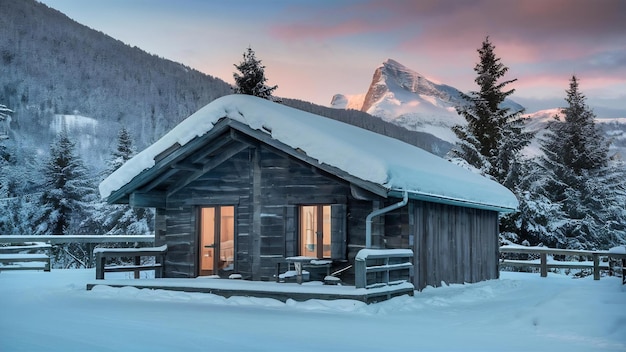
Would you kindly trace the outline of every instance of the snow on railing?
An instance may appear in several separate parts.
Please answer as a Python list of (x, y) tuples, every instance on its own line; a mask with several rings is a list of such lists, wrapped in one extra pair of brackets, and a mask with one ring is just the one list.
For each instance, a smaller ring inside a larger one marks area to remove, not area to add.
[[(623, 271), (624, 263), (626, 260), (626, 247), (622, 246), (616, 247), (606, 251), (598, 250), (594, 251), (552, 248), (546, 247), (531, 247), (516, 245), (506, 245), (499, 248), (500, 253), (507, 253), (530, 254), (539, 255), (539, 260), (521, 260), (501, 259), (500, 266), (533, 267), (539, 267), (540, 271), (541, 277), (547, 277), (548, 268), (565, 268), (570, 269), (593, 268), (594, 280), (600, 280), (600, 269), (611, 269), (607, 262), (601, 262), (599, 258), (605, 258), (621, 260), (622, 264), (622, 277), (624, 277)], [(593, 261), (566, 261), (554, 260), (553, 255), (593, 258)]]
[(411, 283), (411, 278), (413, 274), (413, 268), (412, 259), (414, 254), (412, 250), (408, 249), (362, 249), (357, 254), (355, 258), (355, 284), (356, 288), (372, 288), (395, 285), (407, 282)]
[[(155, 235), (0, 235), (0, 244), (5, 243), (19, 243), (42, 242), (61, 248), (72, 260), (82, 267), (91, 267), (94, 262), (94, 257), (93, 252), (97, 245), (102, 244), (110, 244), (115, 243), (124, 244), (127, 246), (139, 246), (139, 244), (154, 244), (155, 239)], [(68, 252), (66, 246), (82, 246), (87, 245), (85, 258), (80, 259)]]

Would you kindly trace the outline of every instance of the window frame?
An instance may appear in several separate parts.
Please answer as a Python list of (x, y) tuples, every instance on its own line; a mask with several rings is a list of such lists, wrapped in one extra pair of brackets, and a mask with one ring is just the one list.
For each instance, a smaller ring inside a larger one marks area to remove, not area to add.
[[(308, 206), (330, 206), (330, 222), (329, 226), (330, 230), (329, 238), (330, 248), (330, 256), (318, 256), (317, 253), (313, 255), (319, 259), (330, 259), (338, 261), (345, 261), (347, 257), (347, 206), (344, 204), (320, 203), (302, 203), (293, 206), (292, 210), (288, 210), (288, 214), (292, 215), (295, 219), (293, 226), (288, 228), (293, 229), (294, 235), (293, 252), (287, 251), (287, 256), (296, 255), (306, 255), (301, 251), (303, 238), (301, 232), (302, 226), (302, 208)], [(318, 245), (315, 249), (319, 249)], [(288, 243), (287, 248), (290, 247)]]

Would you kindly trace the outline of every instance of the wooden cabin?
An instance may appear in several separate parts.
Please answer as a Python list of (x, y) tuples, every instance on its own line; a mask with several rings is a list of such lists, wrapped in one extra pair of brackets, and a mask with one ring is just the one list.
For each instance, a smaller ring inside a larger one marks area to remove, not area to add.
[[(356, 254), (368, 244), (370, 248), (408, 248), (414, 251), (414, 285), (416, 289), (448, 283), (476, 282), (498, 277), (498, 213), (515, 211), (518, 205), (516, 197), (504, 187), (420, 149), (397, 140), (333, 120), (246, 95), (232, 95), (217, 99), (182, 122), (169, 133), (126, 163), (100, 184), (101, 195), (109, 202), (156, 208), (156, 245), (168, 245), (163, 277), (228, 276), (235, 273), (248, 280), (274, 280), (277, 266), (287, 257), (302, 256), (331, 260), (333, 272), (347, 283), (354, 283), (353, 265)], [(366, 236), (366, 218), (375, 211), (402, 201), (404, 194), (408, 199), (406, 204), (372, 218), (370, 236)]]

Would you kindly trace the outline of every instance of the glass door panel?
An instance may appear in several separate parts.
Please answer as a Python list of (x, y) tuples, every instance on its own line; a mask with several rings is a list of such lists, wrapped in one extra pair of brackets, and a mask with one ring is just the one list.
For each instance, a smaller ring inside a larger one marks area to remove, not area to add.
[(219, 250), (220, 256), (218, 266), (219, 270), (230, 271), (234, 270), (234, 206), (224, 206), (219, 208), (220, 212), (219, 237)]
[(215, 229), (216, 225), (215, 220), (215, 208), (201, 208), (200, 217), (200, 259), (199, 257), (200, 266), (199, 275), (202, 276), (210, 275), (214, 274), (215, 264), (215, 245), (216, 241), (215, 234), (216, 234)]
[(322, 258), (331, 258), (331, 205), (313, 205), (311, 206), (301, 206), (299, 217), (300, 221), (299, 228), (300, 239), (299, 254), (303, 256)]
[(215, 207), (205, 207), (200, 209), (200, 242), (199, 275), (202, 276), (224, 274), (224, 271), (234, 271), (234, 231), (235, 227), (234, 216), (234, 206), (217, 206)]

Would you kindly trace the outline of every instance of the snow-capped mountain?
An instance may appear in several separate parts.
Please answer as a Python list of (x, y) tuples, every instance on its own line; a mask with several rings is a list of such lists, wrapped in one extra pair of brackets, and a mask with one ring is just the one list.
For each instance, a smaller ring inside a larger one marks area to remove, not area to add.
[[(387, 59), (375, 71), (367, 93), (353, 96), (338, 94), (334, 96), (330, 105), (335, 108), (360, 110), (411, 130), (429, 133), (448, 142), (454, 143), (457, 139), (451, 129), (453, 125), (465, 124), (464, 118), (456, 113), (455, 107), (464, 103), (459, 90), (449, 85), (437, 83), (391, 59)], [(522, 106), (507, 99), (504, 105), (516, 109), (522, 109)]]

